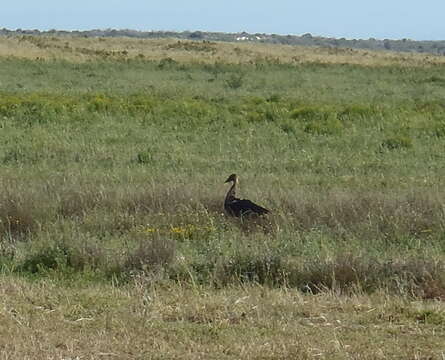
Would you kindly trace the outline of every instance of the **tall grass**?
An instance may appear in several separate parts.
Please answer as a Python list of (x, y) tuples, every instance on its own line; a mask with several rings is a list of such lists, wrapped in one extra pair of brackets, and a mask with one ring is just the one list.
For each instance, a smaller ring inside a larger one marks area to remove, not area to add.
[[(397, 61), (387, 66), (360, 66), (356, 64), (329, 64), (320, 61), (285, 63), (279, 61), (201, 62), (180, 61), (176, 56), (149, 61), (142, 56), (124, 61), (112, 54), (91, 62), (75, 63), (64, 60), (38, 61), (0, 58), (0, 182), (0, 266), (5, 270), (30, 276), (88, 274), (97, 279), (127, 282), (140, 274), (158, 274), (153, 278), (171, 281), (210, 284), (219, 288), (235, 283), (253, 282), (275, 286), (289, 286), (312, 292), (328, 289), (373, 291), (383, 288), (399, 293), (442, 299), (445, 289), (443, 247), (444, 221), (442, 179), (443, 119), (445, 112), (443, 100), (442, 65), (407, 65)], [(236, 221), (223, 215), (222, 203), (226, 189), (222, 181), (233, 171), (241, 176), (241, 194), (273, 210), (270, 217), (254, 223)], [(162, 45), (167, 52), (199, 52), (211, 56), (226, 45), (175, 42)], [(88, 57), (85, 50), (72, 50)]]

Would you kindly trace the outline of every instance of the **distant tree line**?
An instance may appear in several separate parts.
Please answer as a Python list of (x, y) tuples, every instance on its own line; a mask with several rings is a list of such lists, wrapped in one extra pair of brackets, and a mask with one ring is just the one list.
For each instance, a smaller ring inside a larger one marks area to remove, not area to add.
[(127, 29), (96, 29), (84, 31), (68, 31), (51, 29), (47, 31), (18, 29), (14, 30), (4, 28), (0, 30), (0, 35), (6, 36), (23, 35), (64, 36), (95, 37), (122, 37), (145, 38), (172, 38), (215, 41), (240, 42), (248, 41), (266, 43), (293, 45), (316, 46), (338, 48), (353, 48), (375, 50), (388, 50), (404, 52), (413, 52), (428, 53), (445, 56), (445, 40), (437, 41), (418, 41), (407, 39), (394, 40), (388, 39), (360, 39), (330, 38), (313, 36), (309, 33), (300, 36), (294, 35), (284, 35), (257, 33), (253, 34), (245, 32), (231, 33), (193, 31), (174, 32), (172, 31), (139, 31)]

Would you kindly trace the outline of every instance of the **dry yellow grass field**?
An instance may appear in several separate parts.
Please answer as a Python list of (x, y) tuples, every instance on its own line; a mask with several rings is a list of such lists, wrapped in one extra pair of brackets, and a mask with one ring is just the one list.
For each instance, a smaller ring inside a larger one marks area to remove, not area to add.
[(204, 42), (170, 39), (101, 38), (33, 36), (10, 36), (0, 38), (0, 57), (12, 56), (29, 59), (60, 59), (77, 62), (106, 58), (117, 59), (133, 59), (160, 60), (168, 57), (176, 61), (183, 62), (216, 63), (215, 62), (248, 64), (262, 61), (287, 64), (294, 64), (310, 62), (332, 64), (353, 64), (367, 66), (383, 66), (387, 65), (410, 66), (424, 66), (445, 64), (445, 57), (428, 54), (410, 53), (401, 53), (386, 51), (372, 51), (353, 49), (293, 46), (256, 43), (246, 43)]
[(55, 282), (47, 281), (28, 282), (12, 277), (1, 277), (0, 282), (0, 359), (250, 359), (442, 359), (445, 354), (444, 343), (445, 306), (440, 302), (428, 303), (389, 296), (384, 294), (344, 296), (330, 292), (307, 296), (293, 289), (273, 289), (257, 286), (227, 288), (223, 290), (182, 286), (151, 286), (151, 279), (138, 278), (133, 285), (125, 288), (108, 285), (61, 287)]

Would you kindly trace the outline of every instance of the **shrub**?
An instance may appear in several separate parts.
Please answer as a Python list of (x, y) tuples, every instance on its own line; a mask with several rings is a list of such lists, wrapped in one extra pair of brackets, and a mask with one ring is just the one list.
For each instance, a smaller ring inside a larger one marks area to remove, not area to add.
[(363, 118), (368, 118), (374, 116), (377, 112), (377, 110), (370, 106), (359, 105), (357, 104), (353, 105), (347, 106), (340, 110), (337, 115), (339, 119), (343, 121), (348, 120), (354, 120), (358, 118), (360, 119)]
[(303, 107), (295, 109), (290, 113), (290, 117), (293, 119), (310, 120), (316, 118), (322, 118), (326, 115), (325, 114), (324, 112), (318, 109), (310, 107)]
[(61, 267), (67, 267), (69, 261), (68, 258), (69, 253), (67, 248), (62, 246), (52, 244), (54, 245), (49, 245), (41, 246), (34, 252), (29, 253), (22, 263), (17, 269), (19, 272), (23, 272), (36, 273), (48, 270), (53, 270), (57, 269)]
[(381, 143), (381, 147), (390, 150), (400, 149), (407, 148), (411, 148), (412, 146), (412, 139), (406, 136), (399, 135), (387, 138)]
[(237, 89), (241, 87), (242, 87), (244, 78), (245, 75), (242, 73), (232, 73), (226, 81), (226, 85), (230, 88), (233, 89)]
[[(440, 138), (444, 136), (445, 136), (445, 122), (439, 122), (432, 125), (432, 133), (433, 136)], [(427, 130), (429, 130), (431, 131), (430, 129)]]
[(284, 132), (289, 135), (297, 135), (297, 130), (294, 124), (290, 122), (286, 122), (280, 125), (280, 129)]
[(308, 121), (304, 127), (304, 131), (311, 134), (322, 135), (331, 135), (340, 133), (343, 128), (342, 122), (336, 117), (334, 115), (330, 116), (327, 116), (320, 119), (313, 119)]
[(282, 97), (278, 94), (273, 94), (269, 96), (266, 100), (269, 102), (277, 103), (280, 102), (281, 98)]
[(246, 118), (248, 122), (253, 123), (258, 123), (263, 121), (264, 119), (264, 115), (261, 113), (257, 111), (250, 111), (249, 113), (248, 111)]
[(160, 60), (158, 66), (159, 69), (165, 69), (170, 68), (176, 65), (177, 63), (175, 60), (169, 57), (167, 57)]
[(166, 47), (167, 50), (181, 50), (201, 52), (212, 52), (212, 53), (216, 52), (216, 43), (205, 40), (201, 42), (197, 41), (177, 41), (176, 43), (168, 44)]
[(425, 82), (431, 82), (436, 84), (445, 86), (445, 78), (438, 76), (434, 75), (430, 77), (425, 79)]
[(148, 164), (152, 163), (154, 158), (153, 156), (153, 152), (151, 150), (147, 150), (145, 151), (139, 152), (136, 157), (136, 162), (139, 164)]

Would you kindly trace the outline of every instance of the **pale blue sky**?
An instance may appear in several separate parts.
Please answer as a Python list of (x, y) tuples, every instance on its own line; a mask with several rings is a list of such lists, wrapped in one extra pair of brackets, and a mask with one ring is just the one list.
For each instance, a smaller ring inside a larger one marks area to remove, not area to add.
[(221, 0), (217, 1), (203, 0), (160, 0), (154, 1), (132, 0), (37, 0), (5, 1), (0, 10), (0, 27), (45, 30), (51, 29), (74, 30), (103, 29), (107, 28), (145, 30), (172, 30), (176, 31), (193, 30), (227, 32), (237, 32), (289, 34), (300, 35), (306, 33), (329, 37), (395, 39), (408, 38), (418, 40), (445, 40), (445, 0), (315, 0), (276, 0), (272, 1), (256, 0)]

